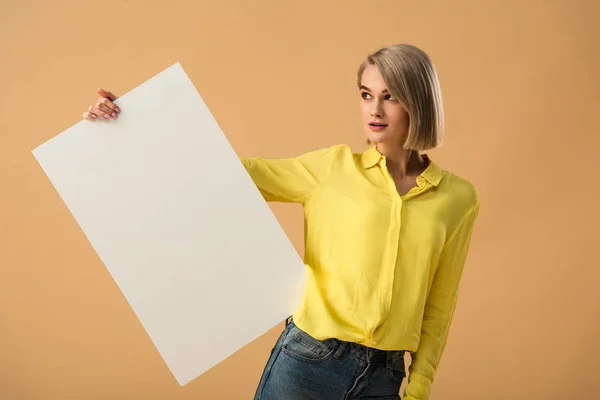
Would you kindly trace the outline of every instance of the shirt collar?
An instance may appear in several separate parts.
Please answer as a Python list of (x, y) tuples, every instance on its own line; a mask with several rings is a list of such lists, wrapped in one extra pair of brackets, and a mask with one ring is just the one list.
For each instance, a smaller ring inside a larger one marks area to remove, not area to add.
[(374, 145), (361, 154), (361, 161), (364, 168), (368, 169), (378, 164), (383, 156), (379, 152), (375, 146)]
[[(419, 177), (424, 179), (432, 185), (437, 187), (443, 176), (443, 170), (429, 158), (427, 154), (422, 154), (422, 157), (426, 159), (429, 163), (427, 167)], [(361, 154), (361, 162), (363, 167), (367, 169), (379, 164), (385, 157), (377, 150), (376, 146), (372, 146)]]

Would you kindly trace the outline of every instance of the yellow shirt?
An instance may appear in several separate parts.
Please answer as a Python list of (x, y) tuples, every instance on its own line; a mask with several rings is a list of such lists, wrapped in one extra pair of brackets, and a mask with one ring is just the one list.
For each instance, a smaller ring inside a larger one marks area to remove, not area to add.
[(417, 179), (417, 186), (401, 197), (386, 167), (386, 158), (374, 147), (357, 155), (346, 145), (337, 145), (286, 159), (241, 158), (244, 165), (266, 201), (295, 202), (303, 204), (305, 216), (305, 263), (307, 267), (307, 286), (303, 303), (294, 314), (294, 321), (298, 327), (320, 340), (332, 337), (383, 350), (405, 350), (412, 353), (409, 381), (404, 398), (424, 400), (428, 398), (434, 375), (443, 352), (456, 303), (459, 284), (479, 206), (478, 192), (471, 183), (439, 167), (430, 160), (426, 169)]

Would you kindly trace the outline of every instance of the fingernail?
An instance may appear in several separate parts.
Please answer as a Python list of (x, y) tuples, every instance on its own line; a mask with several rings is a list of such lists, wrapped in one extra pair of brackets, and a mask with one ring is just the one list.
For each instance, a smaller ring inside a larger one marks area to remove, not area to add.
[(117, 113), (120, 113), (121, 109), (120, 111), (120, 108), (117, 107), (116, 110)]
[(95, 119), (98, 117), (95, 115), (91, 115), (92, 118)]
[(109, 119), (111, 117), (107, 114), (104, 114), (105, 119)]
[(113, 118), (117, 119), (115, 118), (117, 118), (117, 114), (116, 113), (112, 113)]

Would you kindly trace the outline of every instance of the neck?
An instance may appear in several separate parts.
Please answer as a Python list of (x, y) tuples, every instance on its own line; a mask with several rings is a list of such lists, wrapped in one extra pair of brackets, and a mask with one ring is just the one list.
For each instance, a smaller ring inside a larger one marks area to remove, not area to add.
[(388, 170), (394, 179), (401, 179), (407, 176), (418, 175), (425, 169), (427, 163), (423, 156), (417, 151), (413, 150), (409, 150), (397, 145), (393, 146), (382, 143), (378, 143), (377, 146), (377, 150), (386, 157), (386, 163)]

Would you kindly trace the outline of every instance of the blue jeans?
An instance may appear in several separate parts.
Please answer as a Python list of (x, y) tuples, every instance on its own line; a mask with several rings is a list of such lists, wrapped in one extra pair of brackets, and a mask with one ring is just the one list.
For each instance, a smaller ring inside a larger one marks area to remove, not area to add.
[(404, 361), (404, 351), (382, 351), (354, 343), (341, 341), (333, 338), (320, 341), (298, 328), (292, 321), (288, 320), (285, 328), (272, 350), (256, 392), (254, 400), (348, 400), (363, 399), (398, 400), (401, 383), (406, 376)]

